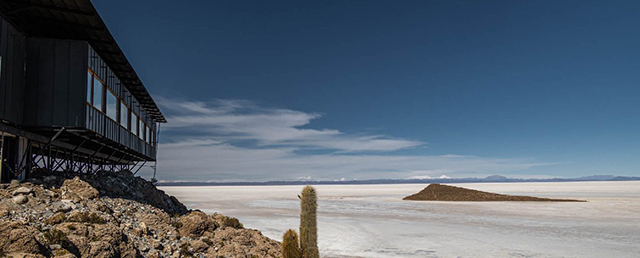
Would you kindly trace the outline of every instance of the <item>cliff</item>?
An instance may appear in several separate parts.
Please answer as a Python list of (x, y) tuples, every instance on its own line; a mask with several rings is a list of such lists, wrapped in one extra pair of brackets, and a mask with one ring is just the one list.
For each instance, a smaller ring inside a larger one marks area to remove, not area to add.
[(95, 175), (57, 174), (33, 178), (23, 183), (0, 184), (0, 257), (193, 257), (280, 257), (280, 243), (264, 236), (257, 230), (245, 229), (237, 219), (218, 214), (208, 215), (199, 211), (190, 211), (174, 197), (169, 196), (144, 179), (126, 173), (99, 173)]

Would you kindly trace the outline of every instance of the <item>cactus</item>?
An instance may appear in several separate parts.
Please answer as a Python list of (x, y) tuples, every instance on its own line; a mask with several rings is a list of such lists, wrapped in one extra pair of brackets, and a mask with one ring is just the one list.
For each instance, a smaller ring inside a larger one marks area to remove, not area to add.
[(319, 253), (317, 245), (317, 222), (316, 218), (317, 200), (315, 188), (311, 186), (306, 186), (303, 190), (301, 196), (301, 204), (300, 227), (300, 247), (303, 258), (319, 258)]
[(301, 253), (298, 242), (298, 236), (297, 234), (294, 230), (290, 229), (284, 234), (283, 238), (282, 247), (282, 252), (283, 258), (301, 258)]

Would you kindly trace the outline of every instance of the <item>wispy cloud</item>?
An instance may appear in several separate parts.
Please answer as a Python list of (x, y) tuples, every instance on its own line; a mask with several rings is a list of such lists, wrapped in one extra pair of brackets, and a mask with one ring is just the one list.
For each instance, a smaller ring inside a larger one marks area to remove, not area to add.
[(321, 118), (320, 114), (303, 112), (291, 110), (259, 107), (248, 101), (226, 100), (218, 100), (210, 103), (183, 101), (176, 101), (163, 98), (159, 100), (161, 106), (170, 114), (167, 119), (171, 122), (164, 129), (179, 131), (205, 133), (211, 137), (228, 141), (235, 140), (250, 140), (255, 141), (257, 145), (265, 147), (274, 146), (292, 146), (350, 152), (359, 151), (392, 151), (424, 145), (423, 142), (401, 139), (396, 139), (380, 135), (349, 135), (334, 129), (308, 129), (300, 127), (310, 124), (313, 119)]
[[(449, 154), (445, 155), (401, 155), (394, 151), (424, 146), (425, 142), (391, 137), (384, 135), (348, 134), (335, 129), (316, 129), (302, 128), (311, 124), (313, 120), (322, 117), (317, 113), (310, 113), (292, 110), (263, 107), (249, 101), (229, 100), (218, 100), (210, 102), (179, 101), (160, 97), (158, 101), (167, 115), (169, 123), (163, 127), (165, 138), (160, 146), (158, 167), (161, 179), (172, 181), (177, 180), (200, 181), (254, 181), (311, 179), (324, 180), (388, 178), (416, 178), (439, 177), (444, 174), (449, 176), (484, 175), (525, 170), (537, 166), (550, 165), (526, 159), (503, 159)], [(322, 150), (324, 154), (310, 154), (301, 150)]]

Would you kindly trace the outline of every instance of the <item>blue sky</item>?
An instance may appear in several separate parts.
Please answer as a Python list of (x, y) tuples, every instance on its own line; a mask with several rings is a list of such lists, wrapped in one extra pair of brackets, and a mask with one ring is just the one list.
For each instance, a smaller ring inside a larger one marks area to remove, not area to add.
[(170, 122), (163, 126), (158, 178), (166, 180), (213, 181), (250, 181), (312, 179), (338, 180), (342, 179), (483, 176), (495, 174), (518, 177), (568, 177), (597, 174), (640, 175), (640, 71), (640, 32), (640, 1), (234, 1), (196, 1), (180, 2), (160, 0), (156, 1), (93, 1), (103, 19)]

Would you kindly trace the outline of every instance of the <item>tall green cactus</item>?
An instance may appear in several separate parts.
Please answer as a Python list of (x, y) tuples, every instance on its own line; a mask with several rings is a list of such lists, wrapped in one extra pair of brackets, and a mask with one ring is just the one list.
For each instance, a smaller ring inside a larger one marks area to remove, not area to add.
[(283, 258), (301, 258), (301, 252), (298, 241), (298, 236), (297, 234), (294, 230), (290, 229), (284, 234), (283, 238), (282, 247), (282, 252)]
[(303, 190), (301, 196), (301, 204), (300, 227), (300, 246), (303, 258), (319, 258), (319, 253), (317, 243), (317, 217), (316, 213), (317, 205), (316, 189), (311, 186), (306, 186)]

